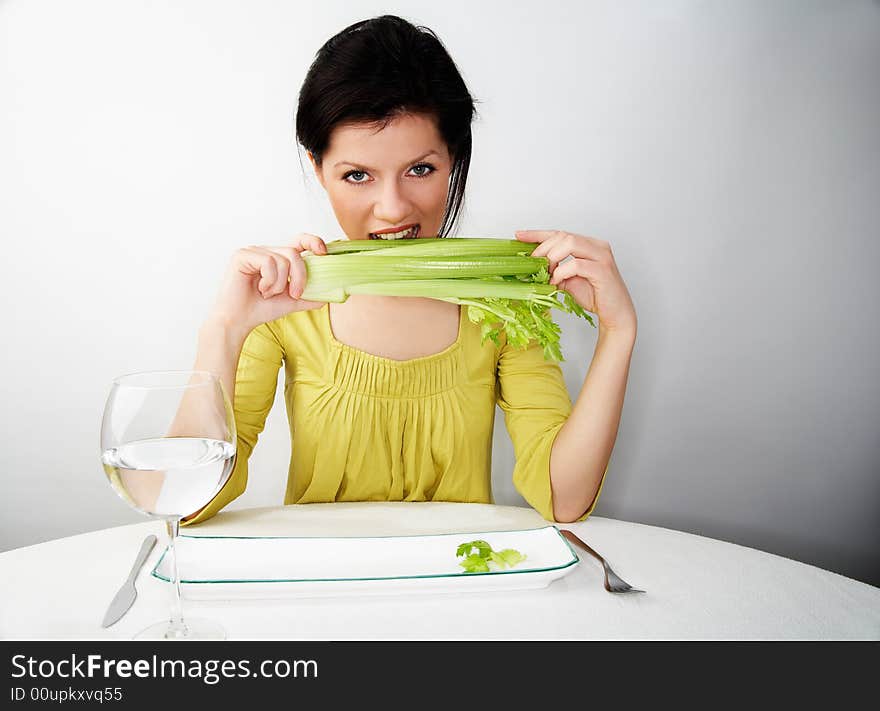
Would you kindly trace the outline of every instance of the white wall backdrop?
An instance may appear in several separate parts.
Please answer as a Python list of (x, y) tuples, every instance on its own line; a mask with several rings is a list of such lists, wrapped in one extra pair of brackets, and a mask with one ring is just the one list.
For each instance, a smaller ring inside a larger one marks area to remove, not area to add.
[[(113, 376), (137, 370), (190, 368), (198, 326), (208, 311), (229, 255), (241, 245), (282, 243), (301, 230), (336, 238), (340, 232), (319, 186), (305, 174), (293, 139), (293, 115), (300, 84), (318, 47), (355, 20), (392, 12), (437, 31), (479, 102), (467, 208), (459, 235), (510, 237), (519, 228), (560, 228), (609, 240), (636, 304), (641, 325), (619, 437), (597, 514), (680, 529), (748, 545), (880, 585), (880, 345), (877, 271), (880, 259), (880, 5), (868, 0), (649, 0), (570, 2), (412, 2), (217, 0), (8, 0), (0, 3), (0, 236), (2, 240), (2, 388), (3, 496), (0, 550), (139, 520), (110, 490), (99, 464), (98, 440), (102, 408)], [(280, 394), (251, 464), (251, 485), (233, 507), (281, 504), (290, 446)], [(582, 385), (595, 342), (595, 330), (563, 317), (566, 381), (574, 398)], [(498, 413), (493, 474), (497, 503), (523, 503), (509, 484), (514, 455)]]

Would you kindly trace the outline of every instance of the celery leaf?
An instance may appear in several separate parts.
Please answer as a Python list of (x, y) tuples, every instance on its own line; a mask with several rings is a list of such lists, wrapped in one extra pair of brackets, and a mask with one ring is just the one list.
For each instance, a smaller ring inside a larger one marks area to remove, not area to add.
[(465, 543), (458, 545), (456, 557), (466, 557), (459, 564), (467, 573), (480, 572), (493, 572), (489, 564), (494, 564), (499, 569), (504, 569), (512, 567), (526, 559), (525, 555), (513, 549), (506, 549), (495, 552), (486, 541), (478, 540)]

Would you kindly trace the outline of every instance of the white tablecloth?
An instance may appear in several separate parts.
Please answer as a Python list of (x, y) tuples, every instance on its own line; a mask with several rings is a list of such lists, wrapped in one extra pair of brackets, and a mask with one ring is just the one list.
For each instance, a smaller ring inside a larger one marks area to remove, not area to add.
[[(275, 600), (185, 601), (185, 614), (211, 618), (225, 626), (229, 639), (339, 640), (505, 640), (790, 639), (811, 640), (880, 639), (880, 589), (819, 568), (741, 546), (671, 530), (593, 516), (583, 523), (557, 525), (571, 529), (605, 557), (621, 577), (648, 593), (641, 595), (614, 595), (605, 591), (600, 563), (579, 550), (581, 561), (571, 573), (542, 589), (477, 593), (359, 596)], [(148, 574), (165, 547), (164, 523), (152, 521), (69, 537), (0, 554), (0, 637), (7, 639), (129, 639), (146, 626), (167, 617), (170, 608), (169, 585)], [(536, 512), (525, 508), (477, 504), (377, 503), (314, 504), (225, 512), (199, 526), (180, 529), (186, 535), (376, 536), (529, 529), (549, 525)], [(138, 599), (123, 620), (105, 630), (100, 626), (106, 607), (128, 572), (144, 536), (154, 532), (160, 539), (138, 579)]]

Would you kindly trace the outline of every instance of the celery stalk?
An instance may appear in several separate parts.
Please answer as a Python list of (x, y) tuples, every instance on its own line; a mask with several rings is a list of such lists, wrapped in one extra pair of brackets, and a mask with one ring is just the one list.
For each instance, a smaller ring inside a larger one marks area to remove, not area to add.
[(384, 240), (348, 240), (331, 242), (326, 245), (328, 255), (346, 254), (354, 252), (366, 256), (400, 256), (404, 255), (421, 256), (506, 256), (529, 255), (537, 245), (516, 240), (505, 240), (493, 238), (418, 238), (414, 239)]
[[(488, 257), (481, 259), (473, 257), (437, 257), (393, 256), (353, 261), (351, 255), (313, 255), (304, 257), (309, 276), (306, 292), (314, 281), (319, 285), (338, 282), (346, 285), (416, 279), (493, 277), (497, 275), (526, 276), (536, 273), (547, 263), (545, 258), (521, 257)], [(304, 293), (303, 298), (310, 298)]]
[(390, 296), (424, 297), (444, 300), (454, 298), (536, 299), (548, 307), (557, 290), (553, 285), (507, 281), (493, 281), (478, 279), (453, 279), (429, 279), (362, 283), (353, 285), (344, 289), (350, 294), (378, 294)]
[(488, 238), (418, 238), (402, 240), (357, 240), (327, 243), (328, 255), (316, 255), (308, 251), (302, 253), (308, 275), (306, 287), (301, 297), (306, 300), (342, 303), (352, 294), (432, 298), (462, 305), (471, 321), (480, 325), (482, 342), (491, 339), (497, 346), (502, 329), (510, 345), (522, 348), (535, 340), (541, 345), (547, 360), (564, 360), (559, 345), (560, 328), (550, 318), (550, 308), (557, 308), (582, 317), (595, 326), (592, 319), (569, 294), (549, 284), (548, 261), (545, 257), (530, 257), (535, 245), (517, 241)]

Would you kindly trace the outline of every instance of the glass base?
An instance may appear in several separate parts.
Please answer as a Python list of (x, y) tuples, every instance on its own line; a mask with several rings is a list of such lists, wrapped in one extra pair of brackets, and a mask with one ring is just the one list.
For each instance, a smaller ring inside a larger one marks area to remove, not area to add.
[(150, 626), (137, 634), (133, 639), (138, 640), (184, 641), (218, 641), (226, 639), (226, 631), (220, 624), (210, 620), (201, 618), (186, 618), (183, 625), (175, 624), (167, 620)]

